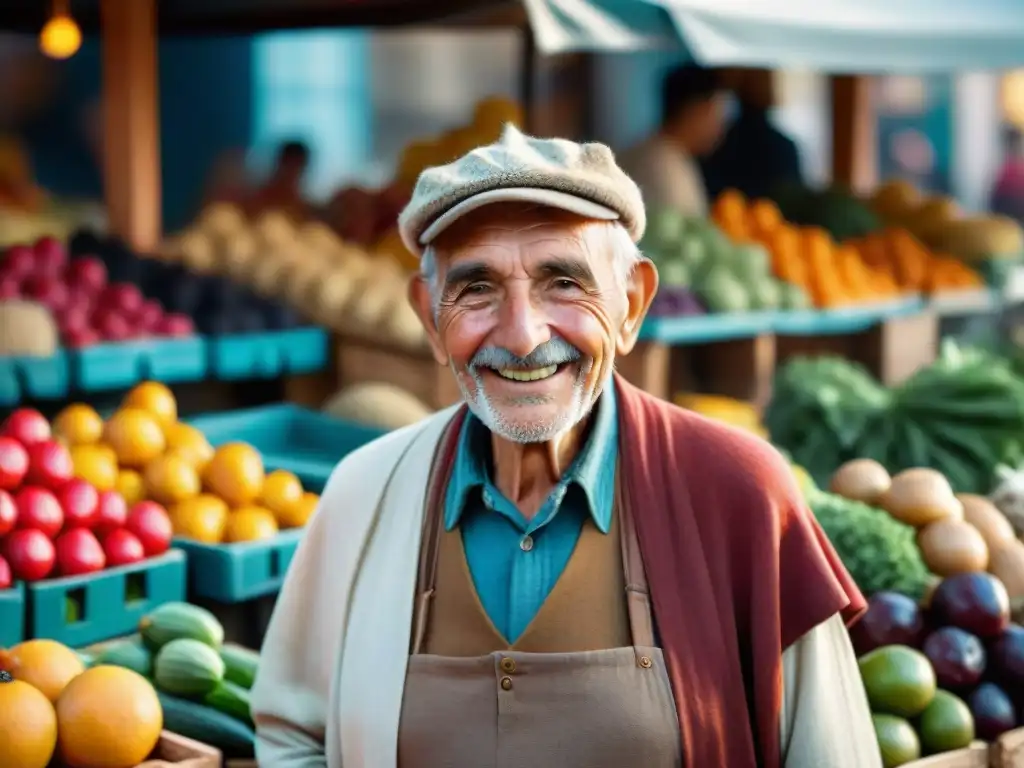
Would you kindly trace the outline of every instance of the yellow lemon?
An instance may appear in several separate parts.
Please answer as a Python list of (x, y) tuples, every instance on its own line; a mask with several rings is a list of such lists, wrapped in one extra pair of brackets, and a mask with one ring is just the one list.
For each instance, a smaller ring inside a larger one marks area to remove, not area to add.
[(175, 422), (164, 427), (167, 451), (179, 455), (199, 470), (203, 470), (214, 454), (214, 450), (203, 433), (195, 427), (181, 422)]
[(166, 425), (176, 422), (178, 409), (176, 400), (173, 394), (167, 386), (159, 382), (149, 381), (139, 384), (129, 392), (122, 403), (122, 408), (136, 408), (149, 412), (161, 425)]
[(260, 497), (264, 480), (264, 472), (262, 458), (256, 449), (245, 443), (236, 442), (223, 445), (216, 449), (213, 457), (205, 468), (203, 478), (205, 486), (208, 490), (226, 501), (230, 506), (240, 507), (251, 503)]
[(129, 507), (145, 499), (146, 495), (144, 478), (138, 471), (130, 469), (123, 469), (118, 472), (114, 488), (125, 500)]
[(59, 412), (53, 422), (53, 428), (54, 434), (69, 446), (94, 444), (100, 440), (103, 430), (103, 420), (94, 408), (85, 404), (76, 403), (68, 406)]
[(109, 447), (101, 445), (73, 445), (70, 450), (75, 477), (82, 479), (92, 485), (101, 492), (115, 489), (118, 473), (118, 467), (117, 456)]
[(320, 498), (318, 494), (306, 492), (296, 502), (276, 513), (278, 523), (281, 528), (291, 528), (302, 527), (306, 525), (318, 506)]
[(294, 474), (285, 470), (275, 470), (267, 475), (264, 481), (261, 499), (263, 505), (277, 515), (289, 507), (297, 503), (302, 499), (303, 489), (300, 481)]
[(229, 512), (224, 538), (226, 542), (233, 543), (264, 540), (274, 537), (278, 532), (278, 526), (273, 514), (267, 509), (256, 506), (244, 506)]
[(222, 542), (229, 513), (228, 507), (223, 500), (208, 494), (200, 494), (180, 502), (171, 508), (170, 514), (175, 535), (203, 543), (213, 544)]
[(143, 476), (147, 497), (166, 505), (173, 504), (198, 494), (201, 489), (200, 478), (195, 468), (179, 455), (168, 454), (155, 459), (147, 465)]
[(165, 446), (165, 438), (159, 423), (148, 411), (128, 406), (116, 412), (106, 424), (103, 435), (104, 441), (112, 447), (120, 464), (127, 467), (141, 468), (163, 453)]

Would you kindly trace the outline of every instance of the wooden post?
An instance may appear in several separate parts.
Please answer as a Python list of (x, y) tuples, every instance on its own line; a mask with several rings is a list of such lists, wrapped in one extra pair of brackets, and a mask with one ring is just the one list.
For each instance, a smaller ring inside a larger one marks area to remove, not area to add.
[(831, 77), (832, 149), (832, 182), (847, 187), (852, 191), (863, 192), (872, 189), (877, 183), (877, 129), (871, 91), (872, 79), (864, 76), (839, 75)]
[(103, 103), (103, 153), (105, 196), (111, 230), (139, 252), (152, 251), (159, 243), (161, 236), (161, 183), (159, 133), (157, 57), (156, 0), (101, 0)]

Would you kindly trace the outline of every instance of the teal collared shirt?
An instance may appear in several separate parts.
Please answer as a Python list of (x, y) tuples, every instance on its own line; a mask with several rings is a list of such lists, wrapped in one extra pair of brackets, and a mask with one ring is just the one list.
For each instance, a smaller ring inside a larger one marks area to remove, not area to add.
[(514, 642), (529, 625), (566, 567), (588, 516), (603, 534), (609, 531), (613, 512), (618, 429), (614, 388), (610, 382), (595, 407), (594, 420), (585, 445), (533, 519), (529, 521), (492, 483), (490, 432), (470, 413), (461, 430), (457, 452), (445, 499), (445, 529), (460, 526), (468, 565), (480, 602), (495, 626), (508, 641)]

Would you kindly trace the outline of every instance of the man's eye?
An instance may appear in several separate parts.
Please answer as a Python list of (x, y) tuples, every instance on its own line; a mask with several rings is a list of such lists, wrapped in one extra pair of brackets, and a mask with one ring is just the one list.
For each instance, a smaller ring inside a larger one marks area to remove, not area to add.
[(462, 290), (462, 295), (469, 296), (478, 296), (484, 294), (489, 290), (489, 286), (484, 283), (474, 283), (467, 286)]
[(553, 281), (552, 286), (558, 290), (572, 290), (578, 287), (576, 283), (573, 280), (565, 278), (558, 278)]

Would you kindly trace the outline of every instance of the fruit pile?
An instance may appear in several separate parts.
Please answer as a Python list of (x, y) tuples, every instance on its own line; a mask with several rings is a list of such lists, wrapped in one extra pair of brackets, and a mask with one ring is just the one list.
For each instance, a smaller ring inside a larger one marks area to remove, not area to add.
[(75, 474), (74, 449), (63, 443), (65, 422), (58, 419), (54, 427), (37, 411), (19, 408), (0, 425), (0, 589), (9, 588), (14, 580), (37, 581), (51, 577), (80, 575), (98, 572), (106, 568), (131, 564), (163, 553), (169, 548), (172, 532), (169, 516), (161, 505), (140, 499), (130, 504), (111, 487), (99, 486)]
[(163, 710), (164, 727), (168, 730), (220, 749), (226, 758), (252, 758), (255, 739), (249, 701), (258, 666), (258, 653), (241, 647), (224, 644), (224, 629), (213, 615), (204, 609), (185, 603), (167, 603), (142, 619), (139, 636), (109, 642), (86, 652), (90, 665), (111, 665), (126, 668), (153, 681)]
[(157, 693), (145, 677), (134, 671), (113, 665), (100, 665), (87, 669), (75, 651), (51, 640), (29, 640), (0, 653), (0, 765), (12, 768), (47, 768), (56, 757), (56, 765), (68, 768), (107, 768), (111, 766), (137, 766), (152, 755), (164, 726), (164, 716)]
[(906, 230), (895, 228), (838, 244), (824, 227), (796, 226), (784, 220), (778, 207), (770, 200), (749, 201), (739, 192), (731, 190), (722, 194), (713, 205), (712, 219), (729, 237), (740, 243), (758, 243), (770, 252), (772, 271), (777, 278), (806, 289), (817, 307), (830, 308), (890, 300), (905, 294), (930, 293), (946, 290), (981, 288), (985, 285), (979, 274), (958, 259), (935, 255)]
[(975, 738), (991, 741), (1022, 724), (1019, 708), (1024, 699), (1024, 627), (1011, 623), (1008, 593), (998, 579), (987, 573), (964, 573), (941, 580), (925, 606), (899, 593), (884, 592), (871, 596), (866, 614), (850, 631), (865, 688), (874, 716), (875, 726), (886, 768), (913, 761), (923, 753), (932, 754), (964, 748)]
[(0, 258), (0, 300), (25, 299), (44, 305), (55, 319), (63, 344), (69, 347), (81, 347), (105, 341), (116, 341), (155, 336), (174, 337), (191, 335), (194, 330), (192, 320), (184, 314), (166, 311), (164, 306), (154, 298), (145, 296), (139, 286), (126, 281), (112, 281), (103, 260), (92, 254), (84, 254), (71, 259), (63, 244), (54, 238), (44, 237), (32, 245), (17, 245), (9, 247)]
[(174, 535), (206, 543), (232, 543), (270, 539), (282, 529), (304, 526), (318, 503), (319, 495), (305, 491), (296, 475), (283, 470), (266, 473), (261, 456), (253, 446), (237, 441), (213, 448), (199, 429), (178, 420), (178, 407), (172, 391), (159, 382), (143, 382), (131, 390), (106, 422), (87, 404), (71, 404), (55, 418), (56, 431), (69, 445), (74, 474), (104, 492), (117, 494), (133, 507), (148, 502), (147, 509), (161, 505), (168, 510)]

